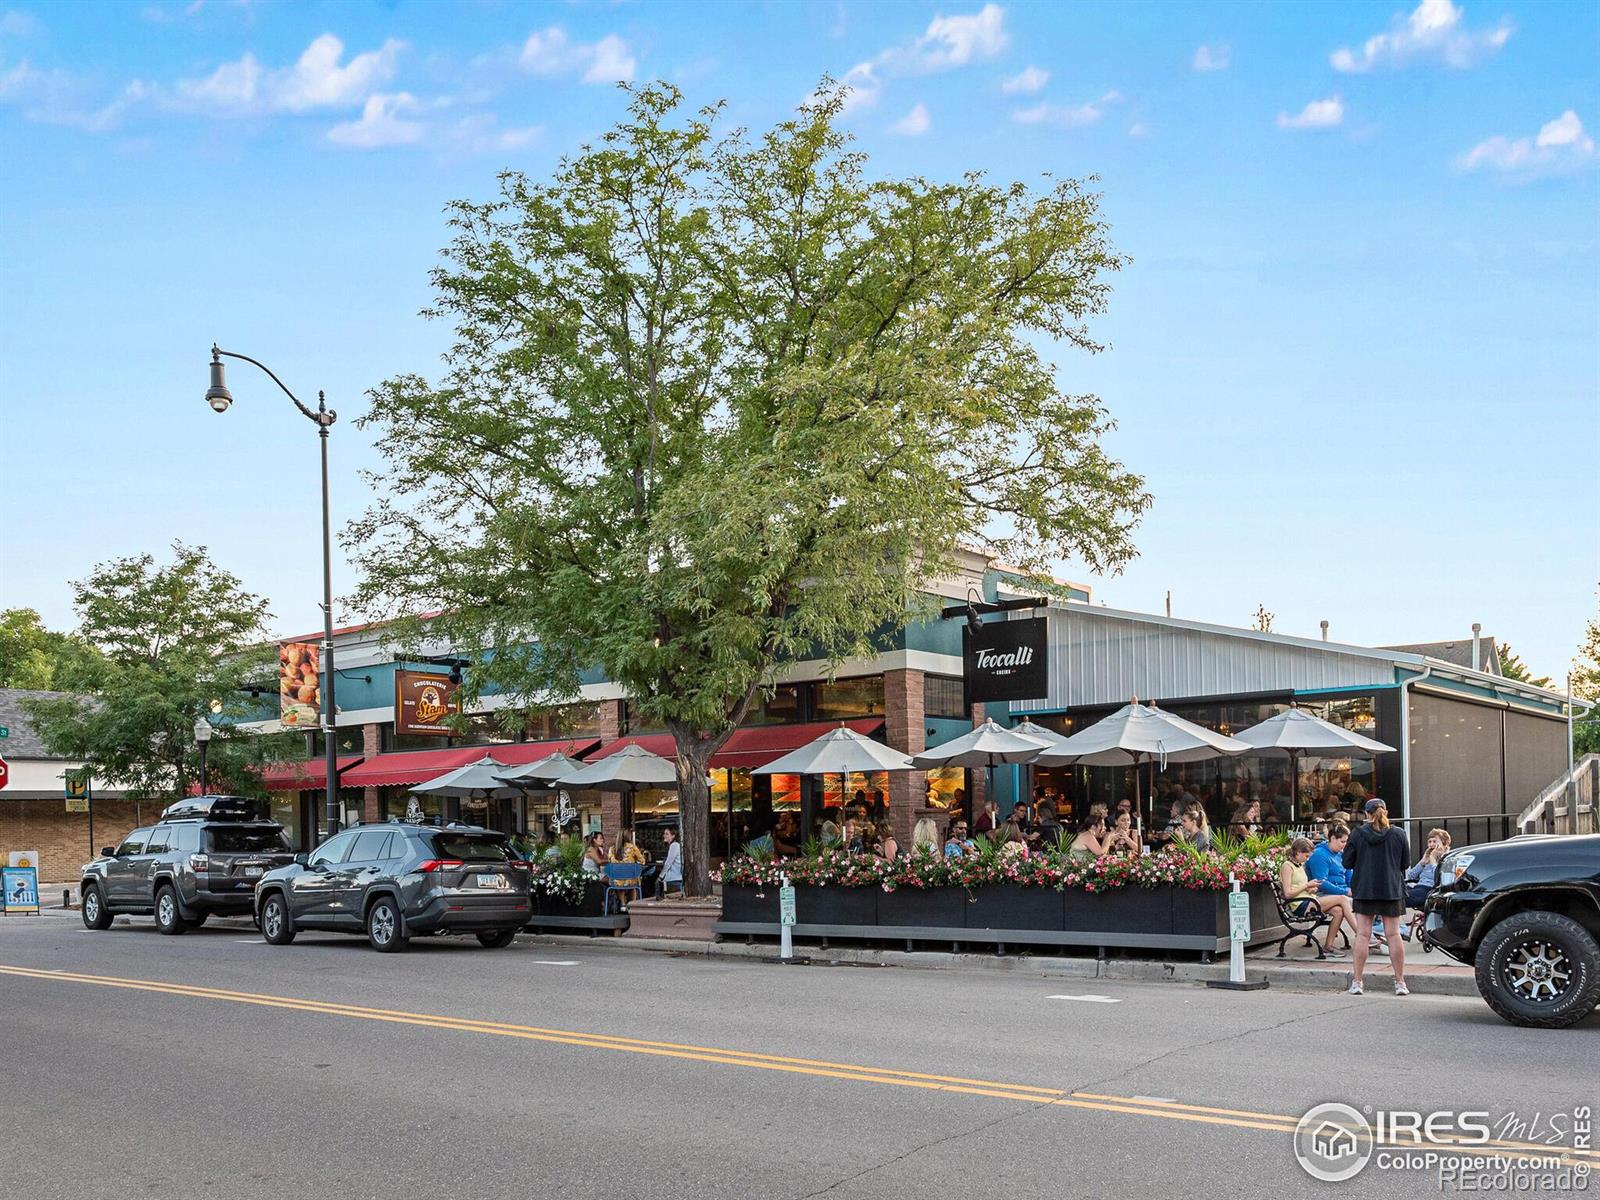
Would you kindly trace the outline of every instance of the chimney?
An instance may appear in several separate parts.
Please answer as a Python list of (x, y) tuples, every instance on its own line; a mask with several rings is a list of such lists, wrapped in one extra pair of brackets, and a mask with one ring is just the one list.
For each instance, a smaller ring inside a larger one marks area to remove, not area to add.
[(1326, 619), (1320, 620), (1321, 638), (1324, 642), (1328, 642), (1329, 628), (1329, 621)]
[(1170, 589), (1166, 591), (1165, 602), (1165, 614), (1169, 619), (1172, 615), (1171, 594)]
[(1475, 621), (1472, 625), (1472, 646), (1471, 665), (1473, 670), (1481, 670), (1480, 648), (1481, 636), (1481, 623)]

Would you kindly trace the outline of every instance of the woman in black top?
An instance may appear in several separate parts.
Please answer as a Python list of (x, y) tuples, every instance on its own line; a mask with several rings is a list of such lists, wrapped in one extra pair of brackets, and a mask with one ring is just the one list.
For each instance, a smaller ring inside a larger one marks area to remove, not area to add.
[[(1365, 803), (1366, 822), (1355, 828), (1342, 854), (1343, 865), (1351, 872), (1351, 899), (1357, 931), (1350, 994), (1362, 995), (1364, 970), (1375, 917), (1389, 918), (1388, 928), (1396, 928), (1393, 919), (1404, 916), (1404, 872), (1410, 864), (1409, 842), (1403, 832), (1390, 824), (1384, 801), (1374, 797)], [(1392, 936), (1389, 946), (1397, 996), (1410, 994), (1404, 979), (1404, 939)]]

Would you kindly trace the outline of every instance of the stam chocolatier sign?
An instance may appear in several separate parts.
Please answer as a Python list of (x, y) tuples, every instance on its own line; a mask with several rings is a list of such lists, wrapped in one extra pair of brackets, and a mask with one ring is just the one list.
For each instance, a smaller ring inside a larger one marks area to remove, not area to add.
[(964, 665), (971, 703), (1039, 699), (1047, 697), (1047, 622), (1043, 617), (985, 623), (974, 633), (970, 628), (964, 630)]

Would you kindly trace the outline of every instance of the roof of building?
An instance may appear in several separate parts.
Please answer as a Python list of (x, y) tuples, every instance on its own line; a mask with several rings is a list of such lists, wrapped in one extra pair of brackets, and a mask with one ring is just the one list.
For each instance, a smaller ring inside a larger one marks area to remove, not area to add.
[(1479, 662), (1473, 663), (1472, 638), (1449, 641), (1411, 644), (1390, 645), (1379, 648), (1421, 655), (1457, 666), (1474, 669), (1488, 674), (1501, 675), (1499, 656), (1494, 638), (1489, 635), (1479, 635)]
[(22, 702), (26, 700), (39, 700), (63, 697), (69, 693), (29, 689), (0, 688), (0, 725), (9, 728), (9, 737), (0, 740), (0, 755), (16, 759), (47, 759), (56, 757), (48, 753), (25, 713)]

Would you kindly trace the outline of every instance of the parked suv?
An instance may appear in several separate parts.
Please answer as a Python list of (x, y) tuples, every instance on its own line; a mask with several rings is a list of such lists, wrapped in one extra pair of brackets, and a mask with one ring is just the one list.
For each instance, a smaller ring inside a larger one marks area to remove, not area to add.
[(118, 913), (154, 913), (159, 930), (169, 935), (202, 925), (211, 914), (248, 916), (252, 911), (256, 881), (270, 870), (292, 861), (292, 850), (281, 824), (261, 818), (258, 802), (237, 796), (206, 796), (185, 800), (168, 807), (157, 824), (133, 830), (119, 846), (102, 848), (101, 856), (82, 867), (80, 882), (82, 920), (89, 929), (105, 930)]
[(1495, 1013), (1517, 1025), (1556, 1028), (1574, 1025), (1600, 1004), (1600, 835), (1574, 836), (1532, 835), (1453, 851), (1442, 860), (1438, 885), (1427, 898), (1422, 939), (1464, 963), (1474, 965), (1479, 991)]
[(485, 947), (507, 947), (531, 915), (529, 865), (509, 854), (506, 835), (479, 827), (455, 824), (442, 827), (395, 822), (354, 827), (329, 839), (310, 854), (297, 855), (293, 864), (264, 874), (255, 889), (258, 924), (267, 943), (287, 945), (301, 929), (364, 933), (374, 948), (387, 953), (404, 949), (411, 936), (435, 933), (473, 933)]

